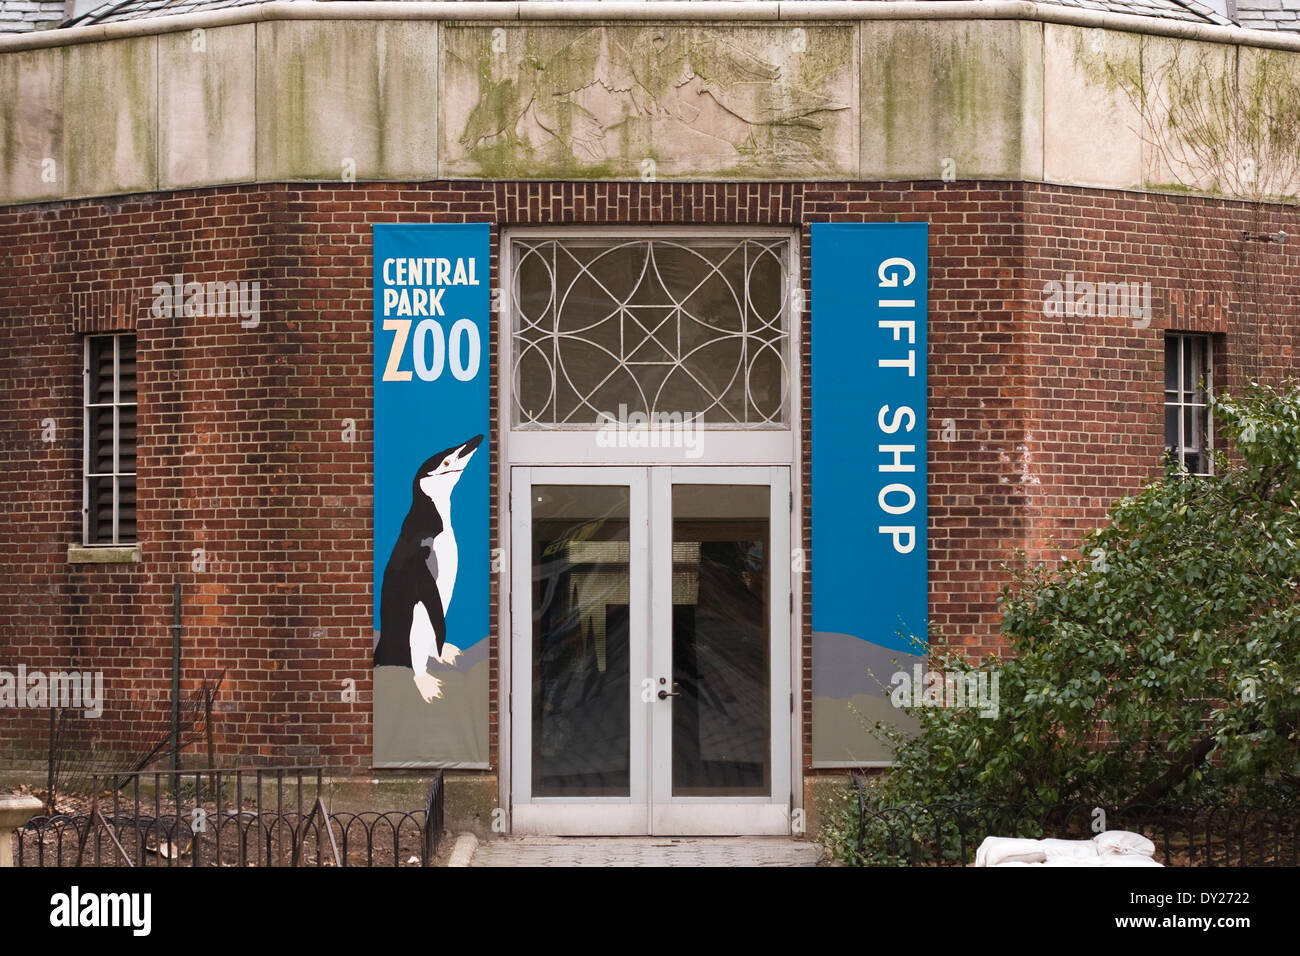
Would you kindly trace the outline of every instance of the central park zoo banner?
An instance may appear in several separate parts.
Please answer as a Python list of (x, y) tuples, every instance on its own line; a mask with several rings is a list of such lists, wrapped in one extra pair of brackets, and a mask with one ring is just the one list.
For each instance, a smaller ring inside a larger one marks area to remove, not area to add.
[(485, 224), (374, 225), (373, 229), (374, 319), (374, 765), (378, 767), (488, 768), (489, 764), (489, 366), (489, 226)]

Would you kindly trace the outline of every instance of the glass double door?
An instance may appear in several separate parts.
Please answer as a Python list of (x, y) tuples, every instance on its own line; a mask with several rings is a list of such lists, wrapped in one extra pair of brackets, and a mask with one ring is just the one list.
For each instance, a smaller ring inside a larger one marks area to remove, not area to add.
[(512, 824), (515, 832), (570, 834), (708, 834), (787, 833), (790, 825), (790, 643), (789, 470), (783, 467), (649, 467), (515, 468), (512, 472), (512, 638), (511, 721)]

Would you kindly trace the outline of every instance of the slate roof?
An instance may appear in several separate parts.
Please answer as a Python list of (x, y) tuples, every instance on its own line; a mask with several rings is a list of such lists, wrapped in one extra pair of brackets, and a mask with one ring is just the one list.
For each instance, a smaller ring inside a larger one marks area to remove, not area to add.
[[(266, 0), (108, 0), (74, 19), (61, 24), (66, 27), (181, 14), (256, 4)], [(1198, 0), (1038, 0), (1042, 2), (1063, 6), (1192, 22), (1231, 26), (1234, 22)], [(1241, 0), (1241, 25), (1271, 29), (1300, 29), (1300, 0)], [(318, 0), (294, 0), (294, 2), (318, 2)]]
[(0, 0), (0, 34), (29, 32), (57, 27), (64, 16), (64, 0)]
[(1037, 0), (1047, 4), (1116, 13), (1136, 15), (1228, 26), (1233, 26), (1232, 21), (1208, 6), (1195, 0)]
[(1239, 22), (1242, 27), (1254, 29), (1292, 31), (1300, 31), (1300, 0), (1239, 0), (1238, 7)]
[[(234, 7), (256, 5), (267, 0), (108, 0), (78, 17), (61, 25), (65, 27), (117, 22), (154, 17), (177, 15)], [(314, 0), (296, 0), (296, 2), (314, 2)]]

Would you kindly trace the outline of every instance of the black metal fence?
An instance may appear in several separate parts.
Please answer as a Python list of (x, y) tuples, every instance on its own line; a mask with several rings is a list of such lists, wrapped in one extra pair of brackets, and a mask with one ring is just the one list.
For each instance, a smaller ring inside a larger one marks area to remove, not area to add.
[(322, 768), (256, 768), (96, 775), (85, 805), (72, 812), (36, 817), (17, 832), (17, 866), (262, 866), (431, 866), (435, 862), (444, 822), (444, 773), (435, 771), (421, 811), (329, 811), (325, 798)]
[(899, 807), (873, 807), (859, 776), (854, 776), (858, 817), (856, 856), (851, 862), (863, 865), (914, 865), (959, 866), (972, 864), (978, 845), (988, 836), (1034, 838), (1089, 839), (1102, 830), (1128, 830), (1141, 833), (1155, 844), (1155, 860), (1167, 866), (1300, 866), (1300, 810), (1228, 805), (1195, 806), (1135, 805), (1103, 807), (1081, 804), (1063, 805), (936, 804)]

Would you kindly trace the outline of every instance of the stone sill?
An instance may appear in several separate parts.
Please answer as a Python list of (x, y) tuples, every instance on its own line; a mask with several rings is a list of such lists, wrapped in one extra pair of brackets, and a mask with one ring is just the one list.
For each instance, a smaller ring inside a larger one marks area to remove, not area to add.
[(68, 545), (67, 561), (71, 564), (115, 564), (138, 563), (142, 557), (140, 544), (130, 545), (98, 546)]

